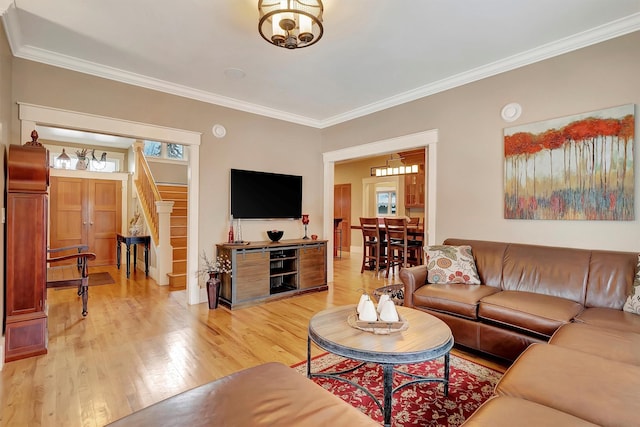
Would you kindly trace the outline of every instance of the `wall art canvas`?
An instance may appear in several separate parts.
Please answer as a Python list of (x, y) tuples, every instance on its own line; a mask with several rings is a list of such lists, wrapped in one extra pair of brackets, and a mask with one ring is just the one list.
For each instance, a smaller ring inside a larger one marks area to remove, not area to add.
[(504, 129), (504, 216), (508, 219), (591, 220), (634, 220), (634, 104), (622, 106), (529, 124)]

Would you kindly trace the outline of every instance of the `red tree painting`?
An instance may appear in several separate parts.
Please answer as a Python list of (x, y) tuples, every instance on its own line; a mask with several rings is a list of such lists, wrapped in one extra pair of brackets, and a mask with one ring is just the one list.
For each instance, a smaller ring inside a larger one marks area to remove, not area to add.
[(634, 220), (634, 215), (634, 104), (530, 124), (504, 129), (505, 176), (504, 181), (504, 214), (506, 219), (622, 220)]

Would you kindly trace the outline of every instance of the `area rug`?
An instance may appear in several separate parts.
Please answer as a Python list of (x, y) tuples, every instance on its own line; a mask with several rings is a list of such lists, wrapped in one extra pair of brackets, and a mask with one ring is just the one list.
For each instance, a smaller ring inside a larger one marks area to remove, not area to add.
[[(115, 283), (115, 281), (109, 272), (98, 272), (94, 273), (89, 273), (89, 279), (88, 283), (90, 287), (93, 286), (107, 285)], [(73, 288), (77, 288), (77, 285), (71, 285), (73, 286), (59, 287), (55, 287), (56, 291), (69, 289)]]
[[(424, 383), (405, 387), (393, 395), (392, 425), (397, 427), (412, 426), (459, 426), (485, 401), (492, 395), (495, 386), (503, 373), (451, 354), (450, 363), (450, 380), (448, 397), (444, 397), (442, 383)], [(335, 379), (313, 378), (313, 381), (357, 408), (381, 424), (383, 420), (380, 409), (368, 395), (350, 384)], [(382, 402), (382, 370), (380, 365), (369, 363), (344, 376), (350, 380), (365, 387)], [(360, 363), (327, 353), (312, 359), (312, 372), (332, 372), (347, 369)], [(443, 357), (437, 360), (418, 364), (396, 366), (398, 370), (422, 376), (443, 376)], [(410, 380), (410, 377), (394, 374), (394, 388)], [(299, 373), (306, 375), (306, 361), (293, 366)]]
[(89, 273), (89, 286), (107, 285), (115, 283), (115, 281), (109, 272), (98, 272), (96, 273)]

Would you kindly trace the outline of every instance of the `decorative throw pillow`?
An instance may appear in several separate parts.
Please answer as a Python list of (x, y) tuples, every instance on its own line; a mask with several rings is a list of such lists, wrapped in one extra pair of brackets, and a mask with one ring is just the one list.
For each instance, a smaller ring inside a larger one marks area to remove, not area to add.
[(623, 308), (624, 311), (640, 315), (640, 255), (639, 253), (635, 277), (633, 285), (632, 293), (628, 297)]
[(425, 247), (427, 259), (427, 268), (428, 272), (427, 279), (427, 283), (435, 283), (444, 284), (457, 283), (472, 284), (476, 285), (481, 283), (478, 274), (472, 252), (471, 246), (466, 245), (460, 246), (440, 245)]

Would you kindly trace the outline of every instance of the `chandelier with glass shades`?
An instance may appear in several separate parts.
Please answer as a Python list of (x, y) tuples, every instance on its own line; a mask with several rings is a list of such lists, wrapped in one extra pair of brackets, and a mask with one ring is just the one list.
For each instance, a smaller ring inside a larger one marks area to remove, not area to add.
[(266, 41), (279, 47), (290, 49), (303, 48), (314, 44), (323, 36), (323, 27), (322, 23), (323, 5), (321, 0), (259, 0), (258, 7), (260, 13), (259, 32)]

